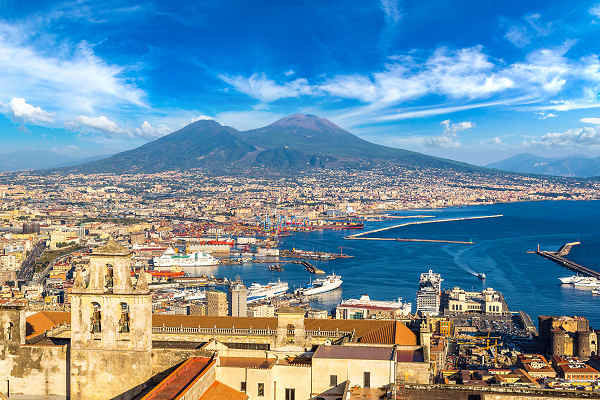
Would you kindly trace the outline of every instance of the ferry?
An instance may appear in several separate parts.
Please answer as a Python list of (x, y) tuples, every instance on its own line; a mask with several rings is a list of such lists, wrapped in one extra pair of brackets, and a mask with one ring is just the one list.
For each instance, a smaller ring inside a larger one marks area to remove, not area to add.
[(168, 267), (175, 266), (186, 267), (209, 266), (218, 264), (218, 260), (209, 254), (201, 252), (196, 252), (189, 254), (177, 254), (173, 248), (169, 247), (160, 257), (154, 257), (153, 262), (155, 267)]
[(316, 279), (306, 287), (295, 290), (295, 294), (307, 296), (315, 295), (331, 291), (336, 289), (340, 287), (343, 282), (340, 275), (331, 274), (324, 278), (320, 278)]
[(250, 303), (275, 297), (280, 296), (286, 293), (289, 287), (287, 282), (282, 282), (279, 280), (276, 282), (270, 282), (265, 285), (254, 283), (248, 288), (247, 298), (247, 302)]

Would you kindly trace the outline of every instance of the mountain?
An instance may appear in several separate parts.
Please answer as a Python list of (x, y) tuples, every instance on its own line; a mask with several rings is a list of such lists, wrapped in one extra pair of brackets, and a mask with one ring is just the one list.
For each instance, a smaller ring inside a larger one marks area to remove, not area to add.
[(518, 173), (533, 174), (549, 175), (571, 177), (587, 177), (600, 176), (600, 157), (594, 158), (577, 157), (555, 158), (546, 158), (524, 153), (516, 155), (500, 161), (489, 164), (486, 167)]
[(57, 170), (57, 172), (96, 173), (102, 172), (123, 173), (152, 173), (166, 170), (200, 168), (210, 173), (236, 173), (252, 171), (258, 172), (291, 174), (316, 168), (368, 168), (388, 163), (412, 167), (447, 168), (462, 170), (480, 170), (480, 167), (400, 149), (392, 148), (374, 144), (359, 138), (329, 121), (313, 115), (295, 114), (284, 118), (262, 128), (242, 132), (211, 120), (197, 121), (177, 131), (132, 150), (119, 153), (105, 159)]
[(83, 157), (73, 152), (69, 153), (61, 153), (48, 150), (21, 150), (8, 153), (4, 153), (0, 154), (0, 172), (7, 172), (53, 168), (63, 167), (81, 164), (99, 159), (105, 158), (107, 155), (88, 157)]

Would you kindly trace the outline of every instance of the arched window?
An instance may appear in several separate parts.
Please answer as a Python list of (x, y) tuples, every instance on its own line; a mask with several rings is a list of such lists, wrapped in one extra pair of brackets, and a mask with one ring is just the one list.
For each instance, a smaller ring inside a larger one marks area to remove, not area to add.
[(105, 267), (105, 288), (108, 290), (112, 290), (113, 286), (113, 266), (110, 264), (106, 264)]
[(101, 331), (101, 308), (100, 304), (96, 302), (92, 302), (92, 313), (90, 325), (90, 331), (93, 333), (100, 333)]
[(119, 333), (126, 333), (130, 332), (130, 318), (129, 307), (127, 303), (122, 302), (120, 303), (121, 307), (121, 316), (119, 322)]

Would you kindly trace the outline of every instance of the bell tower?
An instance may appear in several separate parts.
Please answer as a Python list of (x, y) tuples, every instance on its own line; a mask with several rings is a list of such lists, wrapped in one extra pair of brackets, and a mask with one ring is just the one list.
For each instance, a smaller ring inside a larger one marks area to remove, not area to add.
[(81, 270), (76, 271), (71, 297), (71, 399), (108, 399), (124, 393), (149, 379), (151, 375), (152, 325), (152, 305), (145, 272), (141, 272), (137, 284), (133, 287), (131, 279), (131, 252), (110, 238), (107, 244), (94, 250), (90, 257), (89, 272), (89, 283), (84, 280)]

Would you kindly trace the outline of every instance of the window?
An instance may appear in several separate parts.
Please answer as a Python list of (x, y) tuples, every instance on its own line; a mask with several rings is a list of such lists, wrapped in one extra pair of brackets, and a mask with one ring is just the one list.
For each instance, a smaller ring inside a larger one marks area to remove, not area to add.
[(335, 387), (333, 386), (337, 386), (337, 375), (330, 375), (330, 386)]
[(12, 337), (14, 325), (12, 322), (8, 322), (6, 326), (6, 332), (5, 339), (8, 340), (12, 340)]
[(240, 391), (245, 393), (247, 389), (247, 383), (244, 381), (242, 381), (240, 385)]
[(258, 383), (257, 394), (257, 396), (264, 396), (264, 383)]
[(286, 388), (285, 391), (285, 400), (295, 400), (295, 389), (293, 388)]
[(121, 316), (119, 322), (119, 332), (122, 333), (129, 333), (130, 331), (130, 318), (129, 307), (127, 303), (122, 302), (121, 304), (120, 302), (121, 308)]
[(363, 387), (366, 388), (370, 388), (370, 372), (364, 372), (363, 383)]
[(92, 314), (90, 324), (90, 329), (91, 333), (100, 333), (101, 331), (101, 307), (99, 303), (93, 301), (92, 306)]

